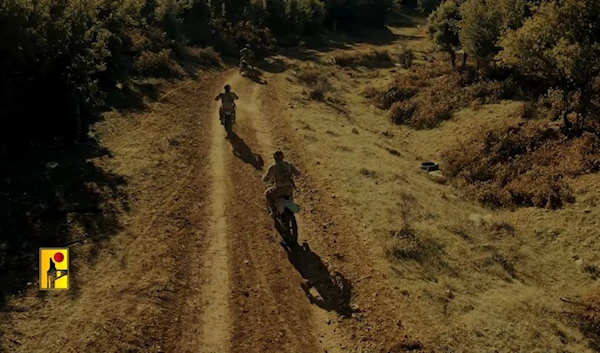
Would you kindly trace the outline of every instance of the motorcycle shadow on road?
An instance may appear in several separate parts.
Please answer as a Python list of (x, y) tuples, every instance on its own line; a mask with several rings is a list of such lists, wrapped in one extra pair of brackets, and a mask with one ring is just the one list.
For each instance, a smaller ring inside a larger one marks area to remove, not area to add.
[(262, 158), (259, 154), (254, 153), (251, 149), (235, 132), (231, 132), (231, 133), (228, 139), (231, 144), (233, 148), (233, 154), (238, 158), (247, 163), (251, 165), (258, 170), (262, 170), (264, 166), (264, 162)]
[(243, 76), (247, 78), (258, 84), (265, 85), (267, 84), (267, 82), (262, 76), (262, 75), (261, 71), (256, 68), (250, 68)]
[(300, 285), (311, 303), (316, 305), (325, 310), (330, 311), (335, 311), (338, 315), (350, 316), (353, 311), (350, 305), (352, 290), (351, 282), (340, 273), (336, 271), (331, 272), (323, 262), (319, 255), (312, 251), (307, 243), (303, 241), (302, 245), (298, 245), (291, 248), (282, 244), (288, 255), (289, 260), (306, 281)]

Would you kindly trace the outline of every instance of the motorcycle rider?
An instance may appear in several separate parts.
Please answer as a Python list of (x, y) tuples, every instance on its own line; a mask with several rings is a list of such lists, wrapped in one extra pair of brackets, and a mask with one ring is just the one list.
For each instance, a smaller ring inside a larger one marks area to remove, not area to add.
[(276, 208), (276, 203), (278, 198), (287, 195), (292, 197), (295, 186), (294, 181), (294, 177), (300, 175), (300, 173), (294, 165), (284, 160), (284, 154), (281, 150), (277, 150), (273, 155), (275, 163), (268, 168), (267, 173), (263, 176), (263, 181), (273, 184), (265, 190), (265, 194), (269, 208), (270, 215), (273, 219), (277, 216)]
[(240, 66), (241, 68), (243, 62), (245, 61), (248, 65), (250, 68), (254, 68), (251, 63), (251, 59), (255, 56), (251, 48), (250, 44), (246, 44), (246, 46), (240, 50), (239, 55), (240, 53)]
[(225, 92), (220, 93), (215, 97), (215, 101), (221, 100), (221, 106), (219, 110), (220, 122), (224, 125), (224, 110), (232, 110), (232, 120), (235, 120), (235, 100), (240, 99), (235, 93), (231, 91), (231, 87), (228, 83), (224, 87)]

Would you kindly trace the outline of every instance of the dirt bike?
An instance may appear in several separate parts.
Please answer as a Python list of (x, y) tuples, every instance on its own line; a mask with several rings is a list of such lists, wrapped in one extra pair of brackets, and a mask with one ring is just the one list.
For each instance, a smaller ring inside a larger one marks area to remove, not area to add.
[(236, 109), (234, 105), (233, 109), (226, 109), (220, 108), (220, 112), (221, 118), (220, 116), (221, 124), (225, 126), (224, 127), (228, 137), (229, 137), (232, 131), (232, 125), (235, 121), (235, 111)]
[(240, 62), (239, 70), (240, 74), (244, 75), (245, 73), (249, 73), (250, 71), (250, 66), (247, 60), (243, 59)]
[(284, 195), (286, 196), (279, 197), (276, 202), (276, 210), (274, 210), (276, 214), (275, 220), (282, 227), (284, 240), (288, 246), (293, 246), (297, 244), (298, 236), (298, 229), (295, 215), (299, 210), (299, 208), (294, 201), (292, 195)]

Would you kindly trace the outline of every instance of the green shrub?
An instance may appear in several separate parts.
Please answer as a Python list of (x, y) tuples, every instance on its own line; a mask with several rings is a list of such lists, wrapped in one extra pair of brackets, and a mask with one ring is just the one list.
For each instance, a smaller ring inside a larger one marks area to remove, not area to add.
[(499, 51), (497, 43), (502, 33), (502, 19), (501, 14), (496, 8), (488, 6), (485, 0), (467, 0), (461, 7), (461, 17), (459, 37), (462, 48), (479, 63), (485, 64), (489, 59)]
[[(35, 138), (61, 133), (61, 125), (68, 116), (69, 102), (65, 97), (75, 87), (81, 87), (86, 110), (101, 106), (108, 91), (135, 75), (154, 75), (166, 77), (181, 77), (185, 73), (177, 61), (192, 60), (207, 65), (221, 65), (218, 53), (235, 56), (245, 44), (251, 44), (258, 57), (268, 55), (277, 44), (276, 37), (289, 42), (298, 42), (301, 37), (319, 34), (325, 25), (348, 29), (363, 26), (380, 26), (384, 24), (394, 0), (360, 0), (352, 2), (336, 0), (266, 0), (232, 1), (216, 0), (208, 3), (203, 0), (89, 0), (5, 0), (0, 3), (0, 58), (2, 86), (0, 92), (6, 100), (0, 108), (0, 130), (9, 131), (6, 136), (16, 139), (24, 135)], [(349, 65), (385, 66), (394, 64), (387, 52), (372, 52), (351, 60)], [(40, 97), (36, 105), (30, 105), (30, 97)], [(57, 118), (42, 118), (51, 110)], [(321, 83), (317, 90), (327, 90), (327, 83)], [(34, 126), (37, 132), (26, 131)]]
[(185, 57), (190, 60), (198, 63), (205, 66), (219, 67), (223, 65), (220, 55), (211, 47), (204, 48), (190, 47), (184, 48)]
[(415, 58), (414, 52), (409, 48), (402, 46), (398, 54), (398, 60), (402, 68), (410, 68)]
[(299, 5), (300, 17), (302, 25), (302, 35), (310, 36), (311, 35), (315, 35), (321, 32), (324, 23), (325, 17), (325, 10), (324, 6), (322, 2), (318, 0), (302, 0)]
[(446, 1), (429, 16), (428, 36), (435, 44), (438, 49), (447, 52), (451, 58), (451, 62), (453, 69), (456, 65), (456, 51), (461, 48), (459, 34), (459, 24), (461, 20), (461, 16), (459, 6), (453, 1)]
[(203, 46), (210, 44), (212, 36), (211, 28), (209, 23), (212, 15), (211, 10), (206, 1), (202, 0), (190, 0), (183, 8), (181, 12), (181, 18), (183, 22), (182, 27), (185, 37), (189, 40), (191, 44)]
[(422, 12), (428, 14), (430, 13), (438, 7), (442, 2), (442, 0), (417, 0), (417, 9)]
[(141, 53), (134, 63), (134, 70), (141, 75), (153, 75), (167, 77), (171, 76), (180, 77), (184, 76), (185, 73), (182, 68), (174, 59), (174, 55), (171, 50), (165, 49), (157, 53), (146, 51)]
[(277, 43), (269, 28), (261, 28), (249, 21), (244, 21), (233, 24), (222, 19), (214, 19), (210, 21), (214, 32), (214, 48), (221, 53), (233, 55), (238, 55), (239, 51), (247, 44), (251, 45), (255, 54), (259, 56), (264, 56), (271, 52)]

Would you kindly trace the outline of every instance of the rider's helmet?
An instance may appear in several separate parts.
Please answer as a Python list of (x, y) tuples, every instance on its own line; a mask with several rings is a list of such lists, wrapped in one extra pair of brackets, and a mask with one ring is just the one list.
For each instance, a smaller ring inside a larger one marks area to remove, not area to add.
[(228, 84), (224, 86), (225, 91), (228, 92), (231, 90), (231, 86)]
[(251, 47), (249, 43), (245, 45), (246, 50), (247, 49), (250, 49)]
[(278, 150), (273, 153), (273, 158), (274, 156), (275, 161), (280, 161), (284, 159), (284, 153), (280, 150)]

